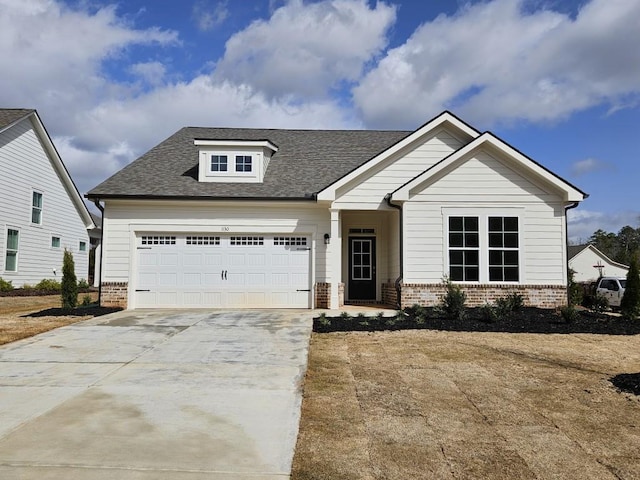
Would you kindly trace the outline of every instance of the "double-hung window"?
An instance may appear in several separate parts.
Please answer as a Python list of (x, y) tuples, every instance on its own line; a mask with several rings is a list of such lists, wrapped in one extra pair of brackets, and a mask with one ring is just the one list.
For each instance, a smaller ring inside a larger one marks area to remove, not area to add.
[(6, 252), (5, 257), (5, 271), (10, 272), (17, 272), (18, 260), (19, 235), (19, 231), (14, 229), (9, 228), (7, 231)]
[(32, 196), (32, 200), (31, 221), (33, 224), (40, 225), (42, 224), (42, 216), (43, 198), (43, 194), (39, 192), (33, 191)]
[(227, 172), (228, 166), (228, 159), (227, 155), (211, 155), (211, 159), (210, 168), (212, 172)]
[(474, 282), (520, 282), (520, 260), (519, 221), (517, 216), (504, 216), (478, 215), (476, 216), (448, 216), (448, 251), (449, 277), (451, 281)]
[(519, 279), (519, 257), (518, 250), (519, 246), (518, 233), (518, 217), (488, 217), (489, 281), (506, 282), (517, 282)]
[(252, 155), (237, 155), (235, 158), (236, 163), (235, 168), (236, 172), (252, 172)]
[(59, 236), (52, 236), (51, 239), (51, 247), (54, 248), (60, 248), (61, 244), (61, 240)]
[(449, 217), (449, 254), (450, 280), (455, 281), (479, 281), (479, 226), (478, 217), (466, 216), (457, 216), (455, 217)]

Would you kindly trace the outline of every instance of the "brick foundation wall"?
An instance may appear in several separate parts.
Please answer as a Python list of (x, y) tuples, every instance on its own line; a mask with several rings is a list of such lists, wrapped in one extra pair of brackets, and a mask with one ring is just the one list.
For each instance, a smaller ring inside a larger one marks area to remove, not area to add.
[(326, 282), (317, 282), (315, 285), (315, 303), (314, 301), (315, 308), (321, 308), (328, 309), (330, 304), (330, 294), (331, 284)]
[(398, 302), (397, 295), (397, 291), (394, 283), (384, 283), (381, 285), (382, 303), (386, 306), (396, 307)]
[[(488, 302), (493, 303), (497, 299), (515, 292), (523, 296), (525, 305), (542, 308), (558, 308), (567, 305), (567, 291), (566, 287), (554, 285), (461, 285), (467, 299), (467, 306), (473, 307), (482, 305)], [(434, 306), (439, 304), (446, 291), (445, 285), (440, 284), (403, 284), (401, 292), (401, 304), (402, 308), (417, 304), (425, 306)]]
[(128, 282), (103, 282), (101, 285), (101, 298), (100, 300), (101, 306), (110, 307), (118, 307), (127, 308), (128, 300)]

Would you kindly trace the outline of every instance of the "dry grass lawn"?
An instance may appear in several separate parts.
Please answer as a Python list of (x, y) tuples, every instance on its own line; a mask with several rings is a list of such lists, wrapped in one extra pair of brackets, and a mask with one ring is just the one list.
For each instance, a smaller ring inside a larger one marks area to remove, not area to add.
[[(91, 318), (94, 315), (80, 316), (67, 315), (63, 316), (29, 316), (29, 314), (60, 306), (60, 295), (49, 295), (51, 296), (0, 297), (0, 345), (11, 342), (66, 325)], [(89, 294), (93, 300), (97, 300), (97, 291)], [(85, 294), (79, 294), (80, 301)]]
[(313, 334), (307, 375), (305, 381), (301, 423), (292, 476), (292, 480), (325, 479), (626, 479), (640, 479), (640, 397), (618, 392), (607, 379), (619, 373), (640, 371), (640, 337), (579, 334), (562, 335), (421, 331)]

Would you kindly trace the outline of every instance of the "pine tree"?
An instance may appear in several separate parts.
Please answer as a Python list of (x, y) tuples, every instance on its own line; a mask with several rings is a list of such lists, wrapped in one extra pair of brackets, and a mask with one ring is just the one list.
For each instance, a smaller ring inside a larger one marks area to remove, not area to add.
[(65, 309), (71, 309), (77, 306), (78, 287), (76, 278), (74, 261), (72, 253), (65, 249), (63, 259), (63, 276), (61, 286), (62, 308)]
[(633, 258), (631, 262), (630, 268), (627, 274), (627, 278), (625, 290), (620, 306), (622, 316), (627, 319), (636, 319), (640, 314), (640, 276), (638, 266), (637, 259)]

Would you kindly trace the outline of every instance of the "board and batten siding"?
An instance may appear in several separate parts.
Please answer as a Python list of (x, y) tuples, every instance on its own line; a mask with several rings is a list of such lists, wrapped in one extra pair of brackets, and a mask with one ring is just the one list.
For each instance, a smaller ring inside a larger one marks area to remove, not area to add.
[[(85, 225), (61, 180), (56, 172), (29, 119), (25, 118), (0, 134), (0, 276), (17, 287), (27, 284), (33, 285), (46, 278), (60, 281), (62, 277), (62, 260), (65, 247), (73, 253), (77, 279), (88, 279), (89, 238)], [(7, 227), (19, 229), (18, 272), (6, 272)], [(31, 224), (32, 194), (34, 190), (43, 194), (42, 225)], [(61, 237), (60, 248), (51, 248), (51, 236)], [(86, 242), (86, 251), (79, 252), (80, 241)]]
[(384, 197), (444, 158), (463, 145), (463, 142), (445, 130), (441, 129), (416, 145), (410, 145), (402, 151), (386, 160), (372, 170), (364, 180), (356, 179), (337, 191), (337, 197), (333, 204), (333, 208), (370, 209), (376, 209), (384, 205)]
[(446, 266), (447, 249), (446, 214), (453, 211), (462, 216), (466, 210), (470, 214), (505, 216), (517, 215), (520, 219), (520, 283), (534, 285), (566, 285), (565, 213), (564, 204), (559, 196), (534, 183), (496, 158), (484, 152), (480, 152), (471, 158), (435, 179), (410, 198), (403, 206), (405, 254), (404, 283), (439, 283), (447, 273)]
[(302, 204), (284, 203), (276, 205), (248, 203), (244, 204), (217, 204), (213, 202), (181, 201), (121, 201), (109, 200), (105, 202), (103, 237), (103, 265), (102, 282), (129, 282), (134, 281), (132, 267), (135, 263), (136, 244), (135, 237), (138, 233), (155, 232), (212, 233), (222, 235), (265, 233), (275, 233), (307, 235), (315, 239), (315, 250), (312, 250), (312, 270), (314, 274), (314, 282), (326, 282), (329, 274), (323, 235), (330, 230), (330, 217), (327, 209), (319, 207), (315, 204)]

